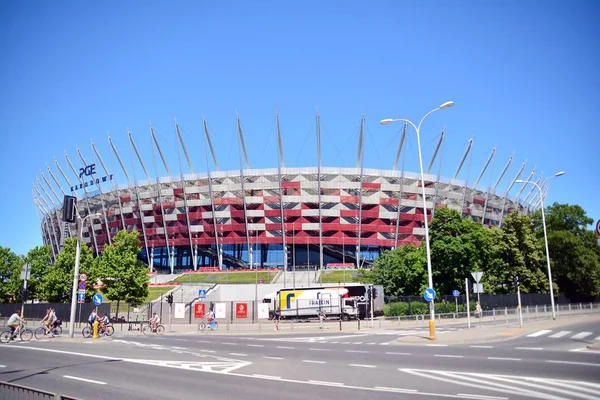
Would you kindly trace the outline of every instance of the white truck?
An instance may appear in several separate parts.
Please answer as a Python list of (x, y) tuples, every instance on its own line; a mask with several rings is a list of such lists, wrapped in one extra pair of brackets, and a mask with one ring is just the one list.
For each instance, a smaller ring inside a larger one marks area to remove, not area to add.
[(313, 317), (317, 317), (320, 310), (324, 312), (327, 317), (336, 317), (346, 321), (352, 319), (359, 318), (358, 298), (349, 295), (349, 288), (342, 286), (329, 286), (327, 287), (315, 287), (291, 289), (282, 289), (276, 292), (269, 293), (264, 297), (263, 302), (270, 304), (269, 309), (271, 315), (278, 309), (282, 318), (293, 319), (304, 319)]

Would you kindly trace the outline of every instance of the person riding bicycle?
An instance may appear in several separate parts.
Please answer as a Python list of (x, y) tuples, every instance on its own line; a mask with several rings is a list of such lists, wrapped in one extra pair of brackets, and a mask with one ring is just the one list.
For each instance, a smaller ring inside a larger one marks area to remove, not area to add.
[(150, 325), (153, 332), (156, 331), (157, 328), (160, 322), (160, 318), (157, 314), (156, 311), (151, 318), (148, 321)]
[(52, 322), (51, 321), (52, 309), (50, 306), (47, 310), (46, 314), (44, 317), (41, 321), (42, 325), (45, 329), (45, 334), (47, 334), (50, 332), (52, 325), (51, 327)]
[(10, 340), (14, 339), (15, 332), (19, 329), (20, 325), (23, 321), (19, 315), (20, 310), (16, 310), (7, 321), (7, 325), (9, 326), (11, 331), (10, 334)]
[(216, 319), (215, 312), (211, 309), (209, 309), (208, 313), (204, 316), (207, 318), (208, 324), (209, 327), (213, 328), (216, 323)]
[(104, 313), (103, 316), (98, 319), (99, 325), (99, 331), (103, 333), (109, 323), (109, 319), (106, 313)]
[(98, 320), (98, 317), (96, 309), (93, 309), (91, 313), (88, 318), (88, 322), (90, 329), (94, 330), (93, 329), (94, 322)]

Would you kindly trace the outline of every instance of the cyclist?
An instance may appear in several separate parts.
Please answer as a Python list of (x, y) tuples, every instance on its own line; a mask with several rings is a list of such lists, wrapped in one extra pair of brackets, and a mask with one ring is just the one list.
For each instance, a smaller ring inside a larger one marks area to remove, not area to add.
[(93, 332), (93, 327), (94, 323), (98, 318), (97, 312), (94, 308), (88, 318), (88, 323), (89, 325)]
[(50, 332), (51, 326), (51, 321), (52, 309), (50, 306), (47, 310), (45, 317), (40, 321), (45, 329), (45, 334), (47, 334)]
[(216, 322), (216, 318), (215, 313), (212, 309), (209, 309), (208, 313), (204, 316), (207, 316), (208, 325), (211, 329), (215, 326)]
[(157, 314), (156, 311), (151, 318), (147, 321), (150, 323), (151, 328), (153, 332), (156, 331), (157, 327), (158, 326), (160, 322), (160, 318)]
[(23, 321), (19, 315), (20, 310), (16, 310), (7, 321), (7, 325), (10, 327), (11, 331), (10, 340), (14, 340), (15, 333), (18, 329)]
[(50, 313), (51, 311), (49, 318), (49, 325), (51, 329), (57, 326), (57, 324), (58, 318), (57, 318), (55, 309), (52, 307), (50, 307)]
[(99, 332), (104, 332), (106, 328), (106, 327), (109, 323), (109, 319), (106, 313), (104, 313), (102, 317), (100, 317), (98, 321), (99, 323)]

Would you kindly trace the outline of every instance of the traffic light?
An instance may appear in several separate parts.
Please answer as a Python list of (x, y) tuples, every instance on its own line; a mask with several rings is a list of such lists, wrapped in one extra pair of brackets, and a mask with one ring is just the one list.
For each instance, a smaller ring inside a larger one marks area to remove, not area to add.
[(63, 215), (62, 219), (66, 222), (72, 223), (76, 221), (77, 214), (76, 209), (77, 198), (74, 196), (65, 195), (63, 201)]
[(377, 297), (377, 290), (373, 285), (372, 287), (372, 292), (371, 297), (372, 299), (376, 299)]
[(173, 302), (173, 296), (172, 294), (168, 294), (167, 297), (167, 303), (171, 305)]
[(517, 276), (515, 276), (514, 283), (514, 287), (517, 288), (520, 286), (519, 277)]

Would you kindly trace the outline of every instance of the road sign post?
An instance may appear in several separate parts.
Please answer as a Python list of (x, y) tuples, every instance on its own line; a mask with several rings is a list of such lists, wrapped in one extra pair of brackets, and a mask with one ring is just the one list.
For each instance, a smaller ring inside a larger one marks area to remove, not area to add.
[(456, 314), (458, 314), (458, 298), (460, 294), (460, 293), (457, 289), (453, 290), (453, 296), (455, 299), (455, 306)]
[(470, 313), (469, 294), (469, 289), (468, 287), (469, 283), (468, 278), (465, 278), (465, 287), (466, 295), (467, 315), (468, 326), (469, 330), (471, 326), (470, 317)]
[(23, 289), (22, 300), (23, 300), (21, 312), (21, 318), (24, 318), (24, 305), (27, 299), (27, 280), (29, 279), (30, 275), (30, 265), (27, 263), (25, 263), (22, 268), (21, 274), (21, 278), (24, 282), (23, 285)]
[(470, 273), (473, 277), (476, 283), (476, 285), (474, 285), (474, 290), (477, 294), (477, 301), (480, 305), (480, 292), (482, 292), (483, 288), (483, 287), (480, 283), (481, 278), (483, 274), (483, 272), (479, 271), (475, 272)]
[(93, 296), (92, 300), (94, 304), (94, 305), (98, 306), (102, 304), (103, 303), (103, 299), (102, 295), (97, 293)]
[[(433, 302), (435, 298), (436, 294), (433, 288), (426, 288), (423, 294), (424, 299), (429, 303), (430, 307), (430, 312), (432, 313), (434, 312), (434, 308)], [(429, 322), (429, 336), (430, 340), (435, 340), (435, 324), (434, 319), (430, 319)]]

